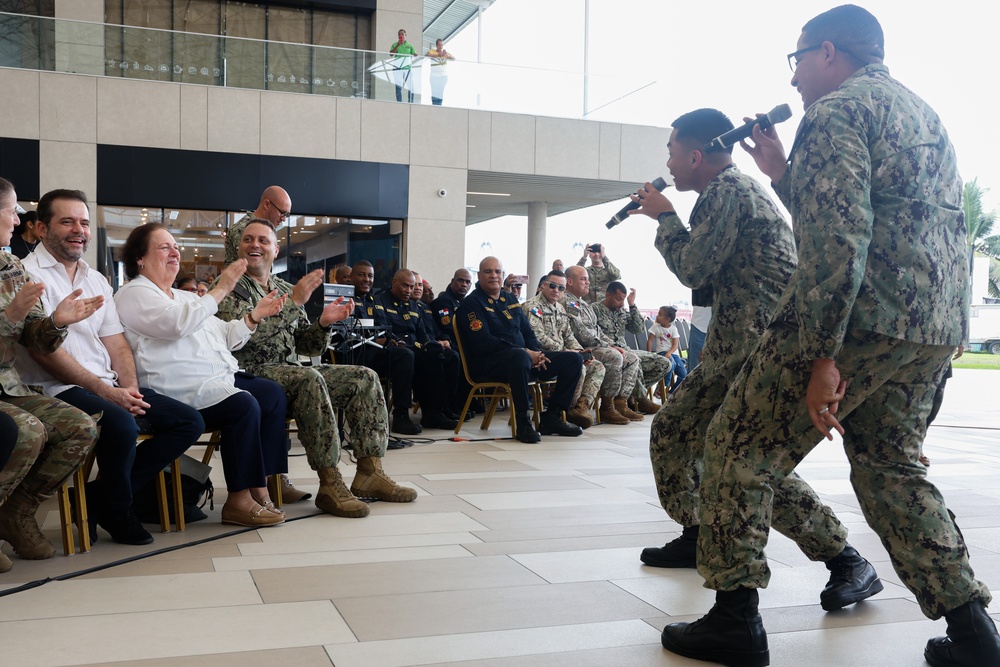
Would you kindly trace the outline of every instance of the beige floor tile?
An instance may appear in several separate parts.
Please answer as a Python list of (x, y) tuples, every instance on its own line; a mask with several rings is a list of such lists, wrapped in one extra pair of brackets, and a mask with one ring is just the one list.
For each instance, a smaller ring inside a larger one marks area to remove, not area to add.
[[(539, 470), (562, 469), (584, 469), (599, 468), (603, 469), (632, 468), (637, 466), (637, 460), (622, 453), (600, 449), (587, 451), (531, 451), (533, 450), (503, 452), (503, 451), (485, 453), (486, 456), (495, 460), (499, 463), (513, 463), (517, 462)], [(651, 471), (648, 458), (644, 464)]]
[[(142, 660), (133, 660), (114, 663), (114, 667), (332, 667), (333, 663), (323, 646), (309, 646), (311, 647), (267, 650), (248, 652), (227, 653)], [(92, 667), (98, 667), (96, 663)]]
[(285, 604), (78, 616), (70, 623), (64, 618), (0, 622), (0, 636), (4, 636), (4, 660), (10, 664), (42, 667), (219, 653), (354, 642), (355, 637), (330, 602), (303, 602)]
[[(284, 524), (272, 530), (259, 532), (262, 542), (291, 542), (307, 539), (321, 539), (445, 533), (486, 530), (486, 526), (459, 512), (427, 512), (412, 516), (390, 515), (370, 515), (361, 519), (348, 519), (323, 516), (307, 520)], [(385, 503), (379, 507), (392, 504)]]
[(645, 502), (647, 497), (628, 489), (604, 489), (593, 487), (585, 490), (540, 491), (466, 494), (460, 496), (463, 500), (484, 511), (499, 510), (528, 510), (536, 508), (578, 506), (616, 505)]
[(631, 533), (622, 535), (593, 536), (508, 542), (482, 542), (474, 544), (464, 544), (465, 548), (477, 556), (545, 553), (568, 552), (583, 550), (599, 550), (629, 548), (637, 560), (642, 548), (662, 544), (676, 536), (676, 533)]
[(633, 504), (589, 506), (544, 507), (527, 510), (498, 510), (469, 512), (470, 517), (492, 530), (499, 530), (516, 528), (525, 529), (544, 527), (582, 526), (601, 524), (613, 524), (625, 521), (633, 523), (642, 521), (661, 522), (666, 517), (661, 507), (647, 503)]
[(389, 550), (377, 549), (325, 552), (296, 553), (264, 556), (247, 556), (214, 559), (213, 564), (217, 571), (257, 570), (275, 568), (291, 568), (324, 565), (375, 562), (388, 562), (418, 559), (467, 558), (473, 556), (468, 550), (456, 545), (445, 545), (425, 547), (409, 547)]
[(365, 563), (316, 567), (261, 570), (252, 573), (263, 600), (268, 603), (310, 600), (353, 598), (440, 591), (526, 586), (546, 583), (542, 579), (509, 558), (498, 556), (493, 557), (440, 560), (408, 560), (385, 563)]
[(428, 480), (438, 481), (461, 480), (497, 480), (521, 478), (540, 477), (546, 478), (562, 476), (567, 477), (574, 477), (578, 474), (572, 470), (530, 470), (486, 472), (452, 473), (435, 474), (429, 473), (420, 476)]
[(512, 558), (551, 583), (558, 583), (640, 578), (660, 576), (662, 569), (645, 567), (639, 559), (639, 549), (630, 547), (613, 549), (594, 549), (548, 553), (514, 554)]
[(573, 525), (557, 525), (540, 527), (508, 528), (500, 528), (492, 530), (477, 531), (475, 535), (485, 543), (545, 540), (551, 539), (642, 534), (659, 536), (651, 541), (649, 546), (656, 545), (663, 533), (674, 533), (671, 539), (679, 534), (681, 527), (669, 519), (661, 512), (659, 521), (606, 523), (608, 522)]
[(489, 589), (451, 591), (336, 600), (337, 608), (361, 641), (546, 626), (626, 620), (655, 614), (655, 609), (607, 582), (588, 582), (567, 584), (526, 586)]
[(654, 643), (659, 647), (659, 633), (640, 621), (619, 621), (613, 622), (552, 626), (541, 628), (521, 629), (392, 640), (374, 641), (350, 645), (343, 644), (326, 647), (337, 667), (401, 667), (500, 657), (519, 658), (533, 654), (557, 654), (571, 647), (580, 649), (627, 646), (649, 646)]
[(557, 491), (577, 489), (581, 490), (598, 488), (598, 486), (575, 476), (567, 475), (537, 475), (530, 477), (445, 480), (420, 480), (417, 484), (429, 493), (437, 495), (513, 492), (526, 491)]
[(75, 616), (157, 611), (179, 609), (213, 608), (261, 604), (262, 600), (249, 573), (243, 572), (222, 573), (209, 573), (128, 577), (113, 579), (77, 579), (66, 581), (56, 581), (20, 594), (16, 598), (16, 604), (0, 605), (0, 622)]
[(658, 638), (655, 643), (632, 646), (584, 650), (574, 650), (574, 646), (568, 646), (561, 652), (527, 655), (513, 657), (441, 663), (427, 667), (498, 667), (598, 667), (621, 666), (668, 667), (703, 667), (706, 663), (677, 656), (664, 650)]
[(944, 624), (926, 620), (914, 622), (869, 625), (768, 635), (772, 667), (795, 667), (806, 665), (813, 667), (842, 667), (846, 664), (872, 664), (881, 667), (911, 667), (924, 664), (923, 649), (927, 639), (944, 633)]
[(392, 549), (419, 546), (434, 546), (454, 544), (477, 544), (482, 542), (468, 531), (455, 533), (441, 533), (344, 538), (314, 539), (306, 539), (291, 541), (276, 541), (241, 545), (237, 553), (228, 555), (256, 556), (300, 553), (379, 549)]

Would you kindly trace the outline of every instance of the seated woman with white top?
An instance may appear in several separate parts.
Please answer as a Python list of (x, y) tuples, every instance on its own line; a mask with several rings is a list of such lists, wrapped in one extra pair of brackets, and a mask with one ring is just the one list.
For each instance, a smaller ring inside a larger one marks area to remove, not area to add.
[(140, 385), (186, 403), (199, 410), (208, 430), (221, 430), (221, 452), (228, 495), (222, 510), (222, 523), (255, 527), (282, 523), (285, 514), (273, 506), (266, 487), (266, 475), (288, 472), (285, 421), (286, 402), (283, 389), (275, 382), (241, 373), (231, 351), (243, 347), (261, 319), (280, 312), (285, 299), (272, 292), (241, 320), (224, 322), (214, 316), (220, 303), (247, 269), (245, 260), (238, 260), (224, 270), (213, 289), (203, 296), (171, 288), (180, 267), (179, 248), (172, 234), (161, 224), (146, 224), (132, 230), (122, 249), (122, 259), (129, 282), (118, 291), (115, 300), (126, 337), (133, 350)]

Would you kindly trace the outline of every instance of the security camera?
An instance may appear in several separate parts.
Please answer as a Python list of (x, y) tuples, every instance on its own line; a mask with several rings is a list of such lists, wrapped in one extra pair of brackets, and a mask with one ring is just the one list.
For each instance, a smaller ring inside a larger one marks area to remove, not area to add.
[(442, 188), (440, 189), (439, 189), (437, 193), (439, 197), (443, 198), (447, 196), (448, 193), (446, 189)]

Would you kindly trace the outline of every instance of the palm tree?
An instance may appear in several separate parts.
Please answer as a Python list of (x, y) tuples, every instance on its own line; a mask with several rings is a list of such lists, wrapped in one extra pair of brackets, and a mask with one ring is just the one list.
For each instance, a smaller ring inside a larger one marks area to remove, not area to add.
[(1000, 235), (992, 234), (993, 228), (998, 216), (996, 209), (984, 213), (982, 201), (983, 196), (989, 192), (989, 188), (982, 188), (978, 183), (978, 178), (964, 184), (963, 195), (963, 208), (967, 229), (967, 242), (969, 251), (970, 273), (976, 252), (990, 257), (988, 293), (992, 298), (1000, 298)]

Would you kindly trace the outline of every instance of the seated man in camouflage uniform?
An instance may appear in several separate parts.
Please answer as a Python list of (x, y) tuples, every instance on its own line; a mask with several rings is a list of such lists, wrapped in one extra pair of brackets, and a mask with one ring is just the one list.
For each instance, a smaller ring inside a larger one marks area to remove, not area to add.
[[(416, 498), (416, 491), (398, 485), (383, 472), (381, 460), (387, 447), (388, 423), (384, 398), (377, 375), (365, 367), (338, 365), (301, 366), (296, 355), (319, 356), (329, 347), (332, 324), (351, 315), (353, 305), (339, 300), (326, 306), (316, 322), (310, 322), (302, 306), (323, 280), (322, 270), (305, 275), (294, 286), (271, 275), (277, 244), (274, 226), (269, 220), (253, 219), (243, 226), (239, 238), (231, 233), (226, 240), (228, 263), (242, 257), (248, 264), (247, 272), (219, 306), (218, 316), (227, 321), (246, 316), (261, 298), (274, 291), (290, 295), (281, 314), (262, 321), (248, 343), (234, 354), (247, 371), (279, 383), (285, 389), (291, 416), (297, 421), (299, 439), (306, 451), (310, 467), (317, 471), (321, 484), (315, 503), (322, 510), (336, 516), (364, 517), (370, 509), (357, 496), (395, 502), (410, 502)], [(340, 455), (340, 442), (335, 414), (336, 407), (344, 410), (346, 423), (358, 461), (358, 469), (349, 491), (337, 465)]]
[(569, 296), (563, 303), (570, 320), (570, 326), (577, 341), (592, 353), (605, 367), (605, 378), (601, 388), (603, 399), (599, 414), (601, 422), (619, 425), (644, 419), (643, 415), (628, 409), (627, 401), (640, 371), (639, 359), (633, 351), (616, 345), (598, 326), (596, 314), (591, 305), (584, 300), (590, 289), (589, 276), (586, 270), (579, 266), (570, 266), (565, 273)]
[[(565, 274), (557, 270), (552, 270), (543, 281), (540, 293), (521, 306), (543, 350), (550, 351), (585, 351), (573, 335), (568, 316), (564, 307), (560, 301), (566, 286)], [(589, 414), (606, 374), (603, 364), (598, 360), (585, 356), (584, 371), (574, 393), (573, 407), (567, 412), (567, 420), (585, 429), (593, 425), (593, 420)]]
[[(57, 305), (51, 316), (46, 316), (40, 304), (45, 284), (30, 281), (19, 260), (12, 254), (0, 250), (0, 410), (16, 423), (18, 436), (0, 473), (0, 539), (8, 541), (21, 559), (50, 559), (56, 551), (41, 532), (36, 519), (37, 510), (82, 464), (97, 438), (97, 426), (92, 418), (80, 410), (56, 399), (37, 394), (24, 385), (14, 367), (15, 344), (19, 343), (30, 350), (52, 352), (62, 344), (70, 324), (80, 321), (96, 312), (103, 303), (103, 297), (77, 299), (78, 292), (69, 295)], [(18, 222), (16, 192), (10, 182), (0, 177), (0, 247), (9, 245), (14, 227)], [(12, 562), (0, 551), (0, 572), (11, 570)]]
[[(636, 293), (634, 289), (628, 291), (621, 282), (614, 281), (607, 286), (604, 301), (593, 306), (600, 329), (619, 346), (626, 347), (625, 334), (626, 330), (641, 337), (644, 342), (647, 334), (643, 319), (635, 305)], [(660, 406), (648, 399), (646, 389), (654, 385), (670, 371), (672, 364), (671, 359), (643, 350), (633, 350), (640, 361), (641, 369), (629, 401), (630, 406), (645, 414), (655, 414)], [(623, 308), (627, 299), (628, 309)]]

